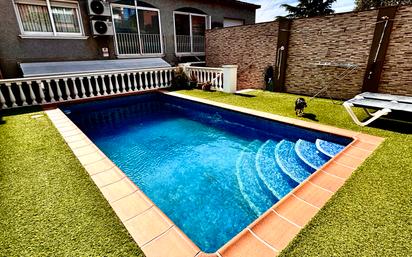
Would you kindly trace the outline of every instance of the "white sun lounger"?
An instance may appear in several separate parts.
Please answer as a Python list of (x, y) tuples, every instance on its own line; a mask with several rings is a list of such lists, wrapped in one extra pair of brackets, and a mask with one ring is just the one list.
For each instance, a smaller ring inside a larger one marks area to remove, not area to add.
[[(343, 105), (353, 120), (357, 125), (363, 126), (367, 126), (372, 122), (385, 115), (386, 115), (392, 111), (405, 112), (412, 113), (412, 97), (403, 96), (387, 94), (365, 92), (343, 103)], [(352, 109), (352, 107), (359, 107), (363, 108), (370, 117), (369, 119), (363, 122), (360, 121), (355, 114)], [(368, 110), (368, 109), (374, 109), (378, 111), (371, 113)]]

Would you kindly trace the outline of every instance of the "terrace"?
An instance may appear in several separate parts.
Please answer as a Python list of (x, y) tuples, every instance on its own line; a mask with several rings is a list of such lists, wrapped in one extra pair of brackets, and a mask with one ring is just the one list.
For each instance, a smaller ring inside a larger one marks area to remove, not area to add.
[[(63, 255), (69, 252), (84, 255), (117, 255), (142, 256), (144, 255), (124, 228), (81, 164), (44, 113), (38, 109), (21, 109), (7, 111), (0, 126), (2, 143), (0, 147), (2, 172), (1, 183), (2, 204), (1, 221), (5, 232), (2, 238), (2, 254), (9, 256), (17, 256), (25, 253), (32, 256), (46, 253)], [(386, 139), (376, 151), (358, 168), (309, 223), (299, 232), (295, 238), (280, 254), (281, 256), (298, 255), (326, 255), (335, 254), (339, 256), (356, 255), (362, 253), (366, 255), (405, 256), (411, 251), (410, 236), (410, 227), (407, 222), (412, 213), (408, 199), (412, 192), (409, 184), (411, 167), (410, 156), (410, 127), (384, 121), (377, 122), (374, 127), (361, 128), (353, 124), (342, 106), (333, 104), (328, 100), (318, 99), (310, 104), (306, 112), (316, 114), (316, 123), (324, 124), (381, 137)], [(253, 91), (244, 96), (215, 92), (205, 92), (197, 90), (178, 91), (178, 93), (218, 102), (284, 116), (296, 118), (290, 105), (298, 95)], [(359, 109), (357, 115), (364, 115)], [(56, 159), (64, 160), (56, 163)]]

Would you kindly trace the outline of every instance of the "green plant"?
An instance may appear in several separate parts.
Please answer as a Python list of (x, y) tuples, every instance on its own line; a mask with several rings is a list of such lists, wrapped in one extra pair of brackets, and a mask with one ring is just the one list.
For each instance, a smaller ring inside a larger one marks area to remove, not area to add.
[(175, 89), (188, 89), (189, 87), (189, 79), (185, 72), (184, 72), (183, 68), (179, 67), (175, 72), (172, 81), (172, 88)]

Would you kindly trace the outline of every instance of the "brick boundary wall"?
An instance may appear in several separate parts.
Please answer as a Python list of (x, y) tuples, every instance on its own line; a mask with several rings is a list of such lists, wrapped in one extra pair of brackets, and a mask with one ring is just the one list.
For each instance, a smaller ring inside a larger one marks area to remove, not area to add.
[(386, 56), (379, 86), (379, 91), (383, 93), (389, 93), (412, 96), (412, 6), (402, 6), (398, 11), (394, 23)]
[[(335, 98), (346, 99), (350, 98), (362, 91), (362, 85), (374, 33), (378, 10), (344, 13), (321, 17), (295, 19), (292, 23), (290, 37), (285, 86), (286, 92), (307, 95), (313, 95), (320, 90), (325, 83), (329, 83), (333, 85), (329, 91), (330, 95)], [(220, 66), (226, 64), (235, 64), (239, 66), (238, 81), (238, 89), (253, 88), (264, 89), (264, 73), (267, 66), (275, 64), (276, 58), (278, 21), (252, 25), (210, 30), (206, 33), (206, 61), (208, 66)], [(407, 95), (412, 95), (412, 6), (401, 6), (396, 15), (379, 87), (379, 92)], [(319, 67), (312, 64), (320, 61), (342, 62), (358, 64), (359, 68), (352, 75), (337, 83), (332, 79), (341, 72), (343, 68)]]
[(263, 74), (265, 69), (270, 65), (274, 65), (276, 58), (276, 48), (278, 25), (275, 21), (270, 23), (263, 23), (252, 25), (241, 26), (222, 29), (217, 29), (208, 31), (206, 37), (206, 61), (208, 66), (217, 67), (226, 64), (238, 64), (238, 89), (249, 88), (261, 88), (264, 83), (264, 78)]

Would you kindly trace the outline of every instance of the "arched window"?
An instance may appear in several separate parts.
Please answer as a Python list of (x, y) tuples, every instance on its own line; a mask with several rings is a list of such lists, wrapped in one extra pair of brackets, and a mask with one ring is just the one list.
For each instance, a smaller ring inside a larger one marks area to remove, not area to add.
[(180, 56), (185, 55), (204, 55), (205, 49), (205, 31), (210, 28), (209, 19), (208, 15), (202, 11), (194, 8), (187, 7), (185, 8), (181, 8), (174, 11), (175, 44), (176, 51), (176, 55)]

